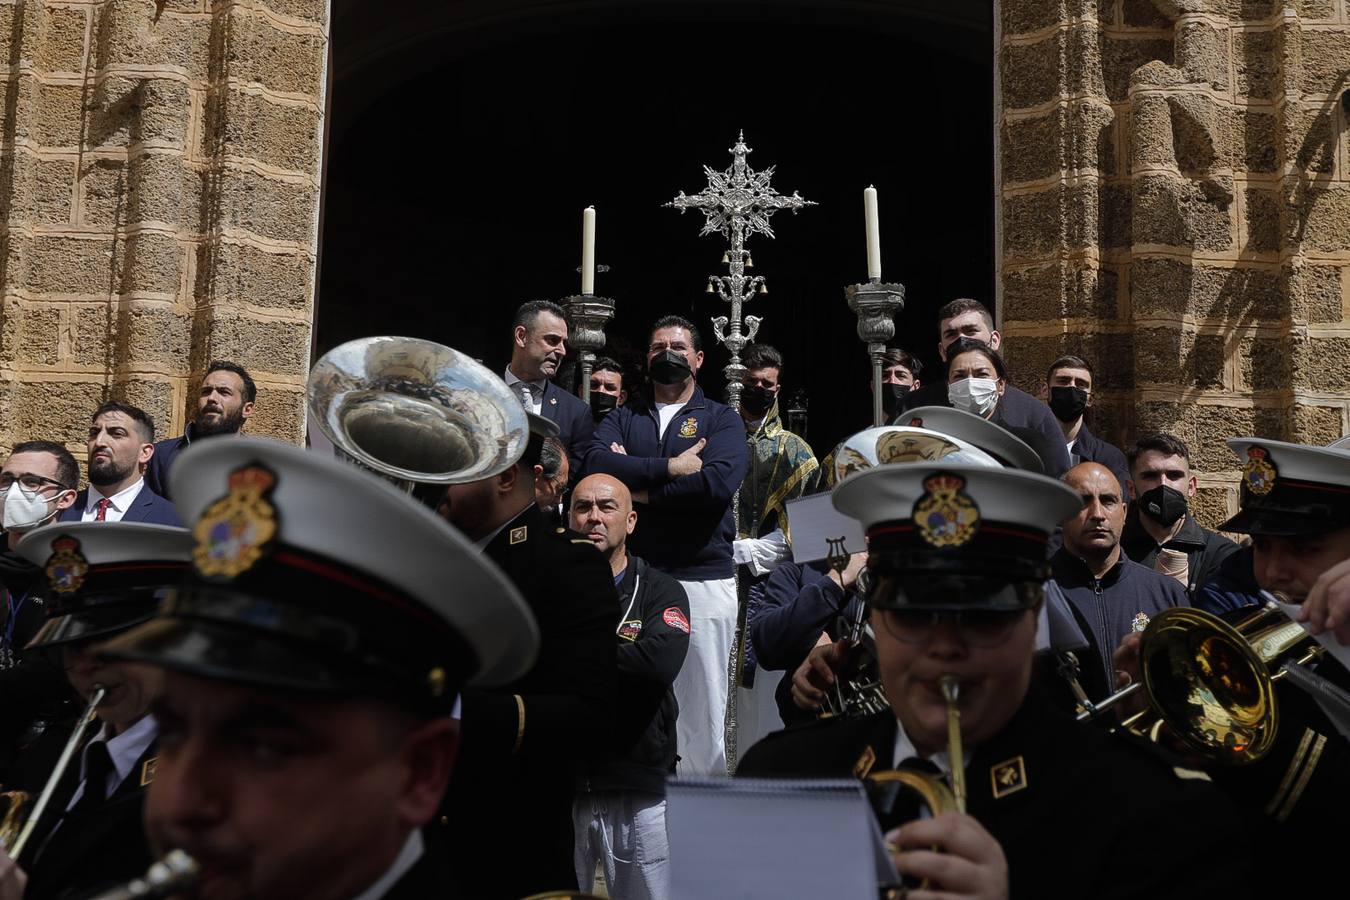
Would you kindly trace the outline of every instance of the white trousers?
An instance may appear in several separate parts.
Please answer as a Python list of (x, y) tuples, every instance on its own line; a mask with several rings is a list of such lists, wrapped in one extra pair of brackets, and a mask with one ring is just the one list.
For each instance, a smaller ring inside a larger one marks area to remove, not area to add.
[(732, 647), (738, 608), (734, 578), (706, 581), (680, 581), (688, 597), (691, 629), (688, 653), (673, 686), (679, 708), (677, 724), (677, 751), (680, 757), (676, 770), (679, 775), (728, 775), (724, 737), (724, 722), (729, 689), (728, 664)]
[(666, 800), (654, 794), (622, 791), (579, 793), (574, 800), (574, 861), (579, 889), (583, 893), (592, 892), (597, 863), (603, 864), (608, 897), (618, 900), (665, 900), (670, 893), (669, 845), (665, 820)]

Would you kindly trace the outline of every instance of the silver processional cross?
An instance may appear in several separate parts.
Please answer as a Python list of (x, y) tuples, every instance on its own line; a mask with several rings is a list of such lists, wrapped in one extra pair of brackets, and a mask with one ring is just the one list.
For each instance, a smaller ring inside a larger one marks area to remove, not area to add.
[(739, 410), (744, 368), (740, 360), (740, 351), (755, 338), (762, 317), (746, 316), (742, 325), (742, 307), (756, 292), (768, 293), (763, 276), (746, 277), (744, 269), (754, 267), (750, 253), (744, 246), (747, 239), (755, 233), (775, 237), (768, 219), (779, 209), (797, 210), (816, 203), (802, 199), (796, 191), (790, 196), (779, 195), (770, 184), (775, 166), (756, 173), (747, 165), (746, 156), (753, 151), (745, 144), (742, 130), (735, 145), (728, 150), (733, 156), (732, 166), (722, 173), (704, 165), (708, 186), (696, 195), (688, 196), (683, 192), (666, 205), (680, 210), (699, 209), (707, 218), (699, 235), (719, 233), (729, 240), (730, 248), (722, 260), (729, 268), (729, 274), (709, 276), (708, 293), (714, 292), (731, 305), (730, 316), (717, 316), (712, 319), (715, 337), (728, 348), (732, 359), (725, 368), (729, 405)]

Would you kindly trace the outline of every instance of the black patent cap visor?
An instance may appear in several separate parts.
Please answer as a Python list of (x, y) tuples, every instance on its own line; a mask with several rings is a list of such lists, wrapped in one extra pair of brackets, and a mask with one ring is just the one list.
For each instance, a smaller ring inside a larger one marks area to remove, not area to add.
[(948, 612), (965, 611), (1016, 611), (1034, 608), (1043, 598), (1042, 582), (976, 574), (898, 573), (885, 574), (888, 567), (884, 562), (873, 568), (868, 604), (874, 609)]
[(46, 620), (26, 646), (26, 649), (39, 649), (100, 639), (105, 639), (151, 619), (156, 612), (158, 601), (152, 597), (140, 603), (113, 603), (103, 606), (94, 605), (78, 611), (55, 615)]

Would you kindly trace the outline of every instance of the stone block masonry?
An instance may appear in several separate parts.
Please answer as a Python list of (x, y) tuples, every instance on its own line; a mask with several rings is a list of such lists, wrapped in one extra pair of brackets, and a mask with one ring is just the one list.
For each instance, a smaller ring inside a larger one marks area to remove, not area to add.
[(1241, 434), (1322, 444), (1350, 431), (1350, 115), (1350, 3), (1345, 0), (999, 0), (1000, 143), (999, 180), (1001, 229), (1000, 312), (1007, 356), (1018, 386), (1035, 391), (1049, 362), (1060, 353), (1084, 352), (1096, 363), (1100, 391), (1094, 428), (1115, 441), (1155, 429), (1174, 431), (1192, 446), (1203, 490), (1197, 512), (1211, 525), (1236, 508), (1238, 466), (1222, 440)]
[(312, 328), (329, 13), (329, 0), (0, 0), (0, 378), (0, 452), (27, 438), (57, 439), (82, 456), (89, 412), (105, 398), (124, 399), (150, 411), (162, 436), (179, 434), (195, 409), (195, 388), (209, 360), (227, 357), (248, 366), (259, 385), (259, 411), (250, 430), (295, 442), (303, 435), (304, 389)]

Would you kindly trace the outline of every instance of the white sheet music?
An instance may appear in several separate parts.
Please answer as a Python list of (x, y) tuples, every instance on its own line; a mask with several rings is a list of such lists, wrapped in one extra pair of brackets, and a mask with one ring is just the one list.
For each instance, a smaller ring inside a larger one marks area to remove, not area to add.
[(667, 824), (669, 835), (673, 899), (678, 900), (756, 900), (767, 897), (827, 897), (831, 900), (875, 900), (880, 885), (897, 879), (861, 783), (853, 780), (782, 780), (739, 778), (670, 779), (667, 790)]
[(791, 540), (794, 562), (801, 564), (822, 560), (830, 554), (830, 542), (842, 540), (842, 549), (849, 554), (865, 550), (863, 527), (858, 520), (843, 515), (833, 507), (830, 493), (820, 493), (788, 502), (784, 508), (791, 530)]

